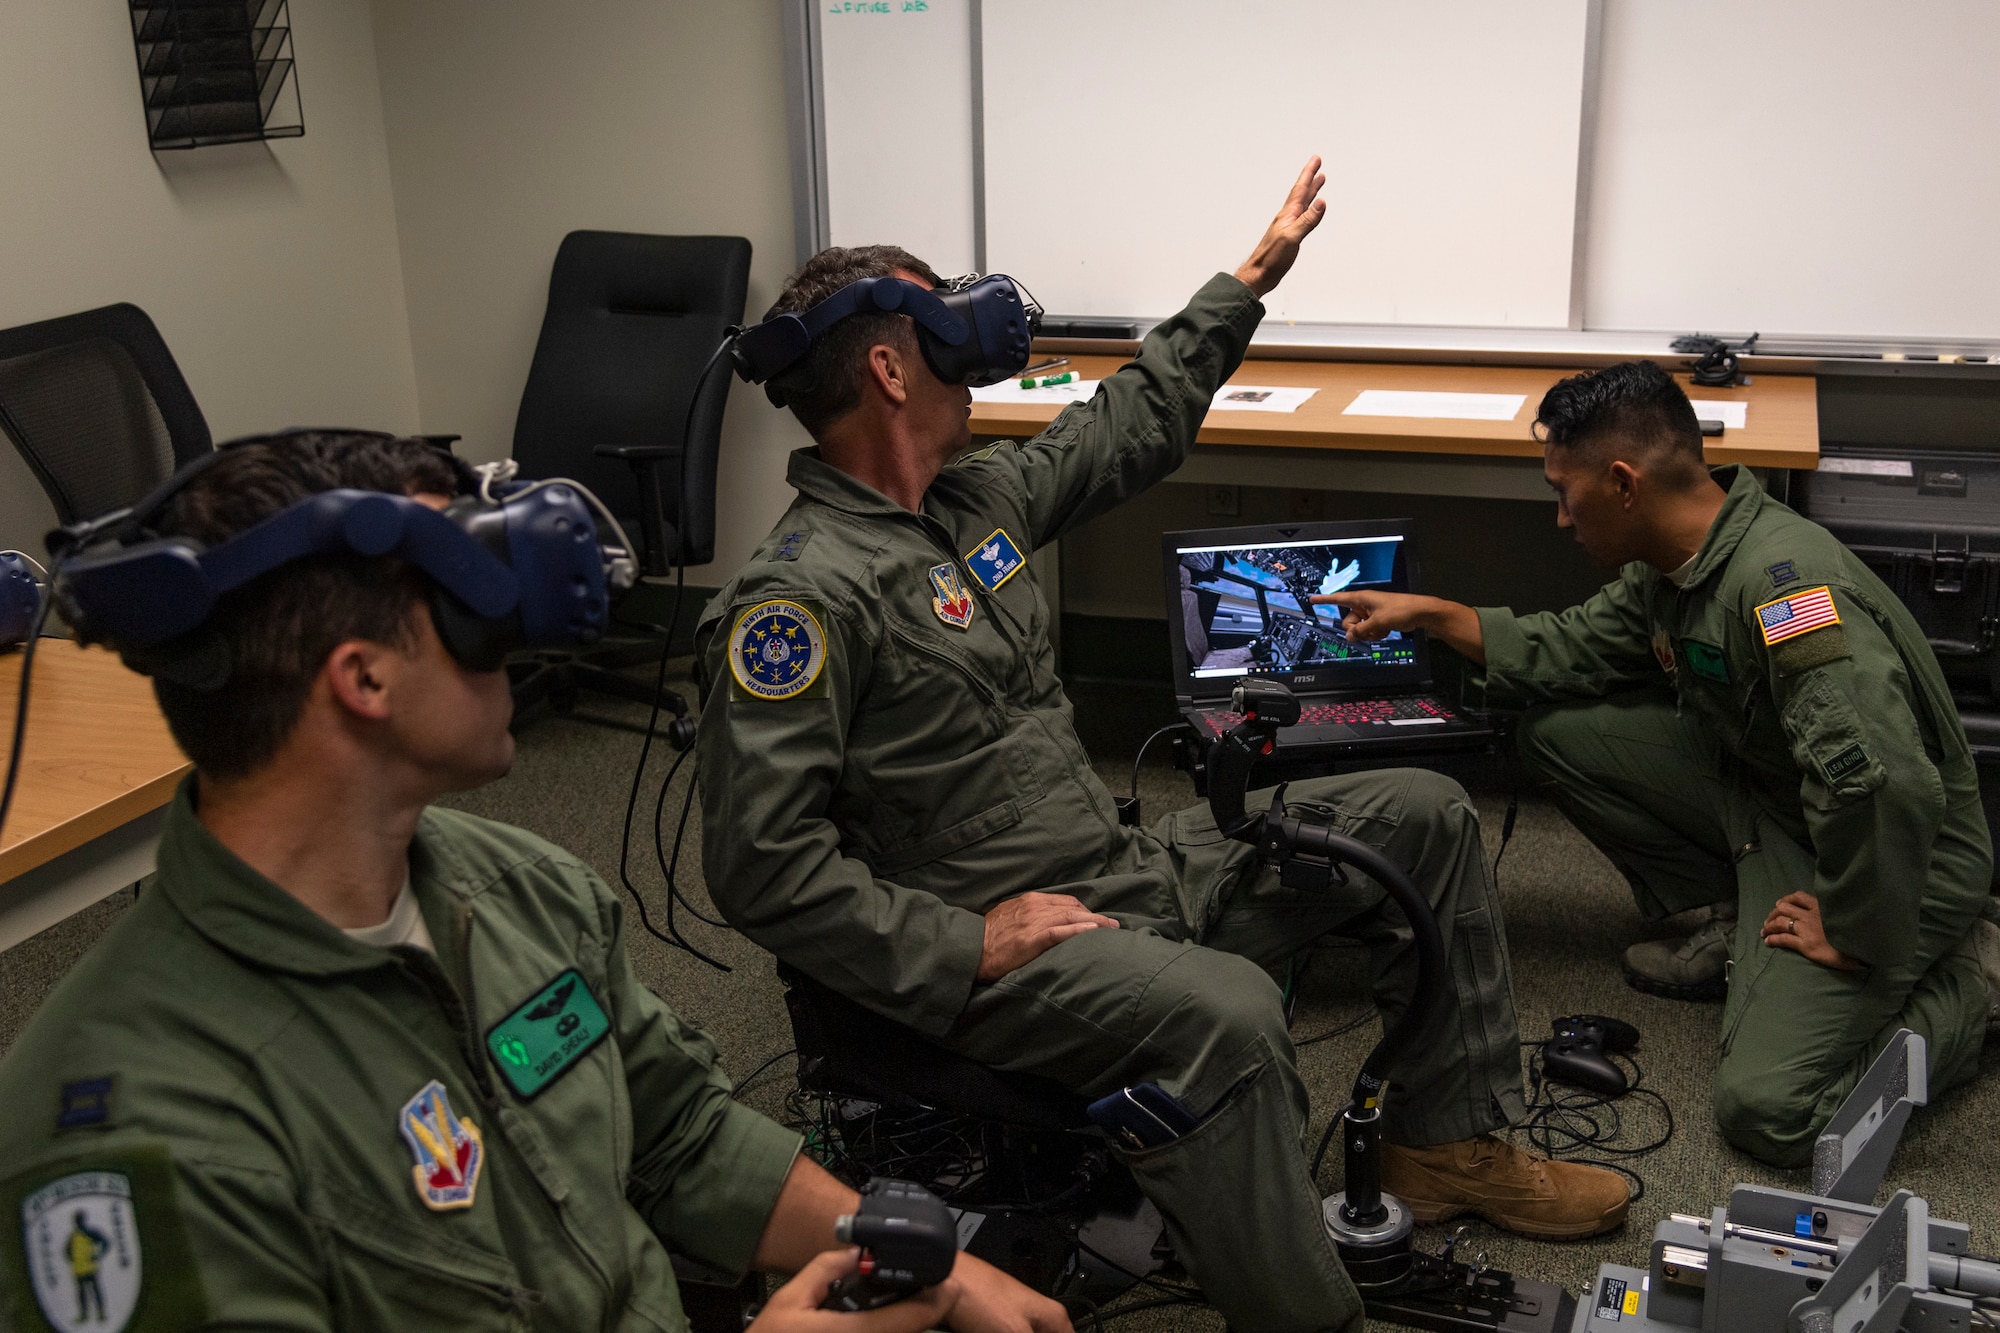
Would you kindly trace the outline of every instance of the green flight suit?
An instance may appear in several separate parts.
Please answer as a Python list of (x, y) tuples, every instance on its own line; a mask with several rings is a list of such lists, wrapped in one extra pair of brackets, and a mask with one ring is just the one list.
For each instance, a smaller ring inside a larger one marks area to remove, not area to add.
[[(131, 1328), (686, 1330), (669, 1250), (732, 1273), (746, 1268), (799, 1147), (797, 1136), (734, 1101), (712, 1043), (639, 984), (628, 963), (619, 902), (586, 866), (527, 832), (438, 808), (423, 814), (410, 853), (413, 891), (438, 950), (375, 947), (347, 937), (229, 853), (196, 820), (186, 783), (170, 811), (155, 884), (60, 985), (0, 1065), (0, 1328), (41, 1329), (23, 1255), (43, 1249), (21, 1209), (92, 1185), (130, 1198), (119, 1243), (130, 1241), (145, 1286)], [(112, 1295), (119, 1274), (108, 1256), (99, 1276)], [(67, 1203), (51, 1215), (67, 1229)]]
[[(1655, 918), (1734, 896), (1739, 904), (1714, 1101), (1717, 1123), (1730, 1141), (1763, 1160), (1786, 1165), (1809, 1161), (1815, 1137), (1895, 1029), (1906, 1026), (1926, 1037), (1934, 1090), (1973, 1073), (1983, 1037), (1986, 1002), (1969, 936), (1992, 882), (1992, 854), (1967, 741), (1926, 636), (1900, 601), (1830, 533), (1767, 496), (1747, 468), (1714, 471), (1727, 496), (1682, 587), (1636, 562), (1584, 604), (1561, 613), (1522, 616), (1482, 607), (1488, 703), (1529, 706), (1518, 741), (1525, 768), (1629, 880), (1641, 911)], [(1760, 942), (1761, 926), (1778, 899), (1797, 890), (1818, 897), (1829, 943), (1867, 968), (1843, 973)], [(1787, 635), (1795, 614), (1810, 624), (1824, 588), (1839, 621)]]
[[(1241, 282), (1220, 275), (1147, 338), (1138, 357), (1026, 445), (1003, 444), (943, 469), (915, 514), (803, 450), (790, 463), (798, 498), (751, 561), (705, 610), (696, 637), (706, 687), (698, 739), (707, 886), (730, 923), (783, 959), (869, 1007), (987, 1065), (1048, 1075), (1092, 1097), (1150, 1080), (1214, 1117), (1186, 1139), (1127, 1158), (1167, 1221), (1181, 1256), (1235, 1327), (1270, 1333), (1359, 1327), (1360, 1307), (1327, 1239), (1300, 1146), (1308, 1109), (1271, 973), (1329, 929), (1367, 939), (1378, 1000), (1386, 1014), (1400, 1013), (1414, 970), (1413, 949), (1396, 910), (1363, 878), (1325, 896), (1293, 893), (1252, 868), (1252, 848), (1220, 837), (1204, 808), (1184, 810), (1147, 829), (1123, 828), (1075, 733), (1048, 636), (1049, 612), (1026, 555), (1170, 474), (1187, 454), (1216, 387), (1234, 370), (1263, 309)], [(1398, 1062), (1387, 1133), (1417, 1145), (1469, 1138), (1522, 1113), (1520, 1065), (1500, 917), (1481, 860), (1476, 816), (1456, 785), (1429, 772), (1402, 770), (1295, 783), (1290, 795), (1407, 866), (1439, 910), (1454, 975), (1421, 1040)], [(1027, 890), (1069, 893), (1124, 925), (1074, 936), (991, 985), (975, 985), (986, 910)]]

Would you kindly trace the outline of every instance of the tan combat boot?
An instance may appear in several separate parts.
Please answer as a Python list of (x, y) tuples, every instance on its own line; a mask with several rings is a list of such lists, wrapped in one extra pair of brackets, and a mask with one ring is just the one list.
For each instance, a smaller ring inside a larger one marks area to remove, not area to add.
[(1734, 900), (1703, 908), (1697, 929), (1688, 938), (1646, 941), (1630, 946), (1624, 954), (1624, 973), (1629, 985), (1641, 991), (1682, 1000), (1720, 1000), (1726, 997), (1729, 942), (1738, 924), (1738, 907)]
[(1528, 1152), (1490, 1134), (1449, 1144), (1414, 1148), (1388, 1143), (1382, 1145), (1383, 1188), (1403, 1202), (1418, 1222), (1435, 1222), (1471, 1213), (1506, 1231), (1538, 1239), (1573, 1239), (1596, 1235), (1619, 1227), (1627, 1216), (1628, 1192), (1624, 1176), (1602, 1167), (1551, 1160)]

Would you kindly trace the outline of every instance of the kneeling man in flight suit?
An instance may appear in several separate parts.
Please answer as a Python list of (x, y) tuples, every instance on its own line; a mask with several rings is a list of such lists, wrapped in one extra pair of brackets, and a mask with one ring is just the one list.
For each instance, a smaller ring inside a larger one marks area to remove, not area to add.
[[(818, 443), (790, 459), (797, 499), (752, 559), (705, 609), (696, 639), (706, 685), (699, 737), (706, 879), (715, 902), (740, 931), (823, 983), (983, 1065), (1045, 1075), (1093, 1099), (1141, 1082), (1162, 1086), (1203, 1122), (1181, 1139), (1125, 1156), (1165, 1219), (1180, 1257), (1234, 1328), (1271, 1333), (1360, 1328), (1361, 1306), (1329, 1240), (1301, 1147), (1309, 1109), (1272, 974), (1329, 930), (1366, 940), (1384, 1015), (1400, 1013), (1416, 970), (1410, 934), (1379, 888), (1358, 877), (1324, 895), (1285, 890), (1197, 807), (1145, 829), (1124, 827), (1075, 734), (1048, 635), (1049, 612), (1026, 556), (1172, 473), (1187, 455), (1216, 388), (1236, 369), (1272, 290), (1323, 213), (1317, 159), (1308, 165), (1254, 253), (1233, 275), (1219, 274), (1147, 337), (1137, 357), (1027, 444), (1003, 444), (968, 457), (970, 393), (931, 371), (908, 316), (870, 311), (837, 321), (774, 386)], [(1453, 782), (1408, 769), (1294, 783), (1291, 798), (1405, 866), (1436, 907), (1453, 975), (1421, 1038), (1393, 1067), (1384, 1183), (1426, 1220), (1473, 1212), (1526, 1235), (1583, 1237), (1620, 1224), (1627, 1190), (1613, 1172), (1534, 1158), (1491, 1134), (1524, 1112), (1518, 1041), (1498, 906), (1484, 870), (1476, 814)], [(886, 246), (822, 251), (790, 280), (772, 313), (806, 312), (862, 279), (894, 276), (931, 288), (938, 277), (908, 253)], [(770, 634), (804, 645), (813, 668), (786, 679), (759, 667)]]
[(1419, 596), (1350, 592), (1312, 599), (1342, 606), (1347, 633), (1366, 641), (1396, 630), (1424, 629), (1482, 666), (1488, 703), (1529, 706), (1517, 736), (1523, 766), (1626, 877), (1649, 918), (1706, 908), (1706, 924), (1687, 941), (1635, 945), (1626, 955), (1627, 976), (1637, 988), (1691, 998), (1726, 996), (1714, 1100), (1717, 1123), (1730, 1142), (1773, 1165), (1806, 1163), (1820, 1130), (1894, 1032), (1904, 1026), (1926, 1037), (1934, 1091), (1972, 1075), (2000, 987), (2000, 930), (1991, 919), (1992, 853), (1967, 740), (1927, 638), (1902, 603), (1830, 533), (1768, 496), (1746, 467), (1706, 468), (1697, 418), (1683, 391), (1657, 363), (1640, 360), (1560, 381), (1541, 401), (1537, 422), (1560, 525), (1619, 577), (1578, 608), (1528, 616)]
[[(67, 1238), (89, 1228), (111, 1240), (93, 1270), (102, 1328), (687, 1330), (669, 1250), (717, 1269), (798, 1271), (751, 1327), (759, 1333), (915, 1333), (938, 1323), (970, 1333), (1069, 1333), (1061, 1307), (966, 1254), (939, 1288), (866, 1315), (819, 1312), (830, 1281), (855, 1268), (853, 1251), (832, 1248), (833, 1224), (859, 1197), (799, 1153), (799, 1137), (734, 1100), (714, 1044), (643, 986), (627, 958), (621, 903), (587, 866), (539, 837), (430, 803), (501, 777), (514, 757), (508, 675), (462, 662), (440, 637), (427, 577), (399, 556), (339, 552), (292, 559), (220, 597), (205, 624), (148, 653), (163, 713), (195, 769), (168, 809), (155, 882), (51, 995), (0, 1065), (0, 1282), (21, 1328), (82, 1326), (56, 1276)], [(451, 458), (419, 440), (314, 431), (225, 446), (184, 483), (151, 531), (215, 547), (323, 491), (382, 491), (441, 508), (462, 486)]]

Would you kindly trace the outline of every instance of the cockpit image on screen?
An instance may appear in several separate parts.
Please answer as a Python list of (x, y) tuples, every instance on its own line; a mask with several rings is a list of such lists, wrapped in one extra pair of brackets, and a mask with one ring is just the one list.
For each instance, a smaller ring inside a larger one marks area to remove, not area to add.
[(1397, 563), (1401, 536), (1306, 541), (1280, 546), (1224, 546), (1180, 549), (1177, 553), (1190, 674), (1197, 678), (1291, 671), (1326, 664), (1408, 665), (1416, 662), (1416, 649), (1406, 637), (1394, 633), (1378, 643), (1350, 642), (1341, 630), (1338, 604), (1315, 604), (1310, 598), (1352, 590), (1400, 591), (1405, 584)]

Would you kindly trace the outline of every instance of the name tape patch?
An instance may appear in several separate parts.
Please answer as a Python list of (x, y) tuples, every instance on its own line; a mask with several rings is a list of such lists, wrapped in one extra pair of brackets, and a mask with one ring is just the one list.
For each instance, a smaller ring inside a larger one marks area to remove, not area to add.
[(1764, 644), (1769, 647), (1810, 632), (1841, 622), (1828, 587), (1822, 586), (1794, 593), (1759, 606), (1755, 612)]
[(966, 566), (975, 580), (990, 593), (996, 591), (1024, 567), (1025, 559), (1012, 539), (1002, 527), (997, 529), (965, 555)]
[(531, 1099), (557, 1080), (609, 1033), (611, 1025), (604, 1011), (575, 969), (569, 969), (543, 987), (489, 1031), (486, 1044), (503, 1076), (521, 1097)]

